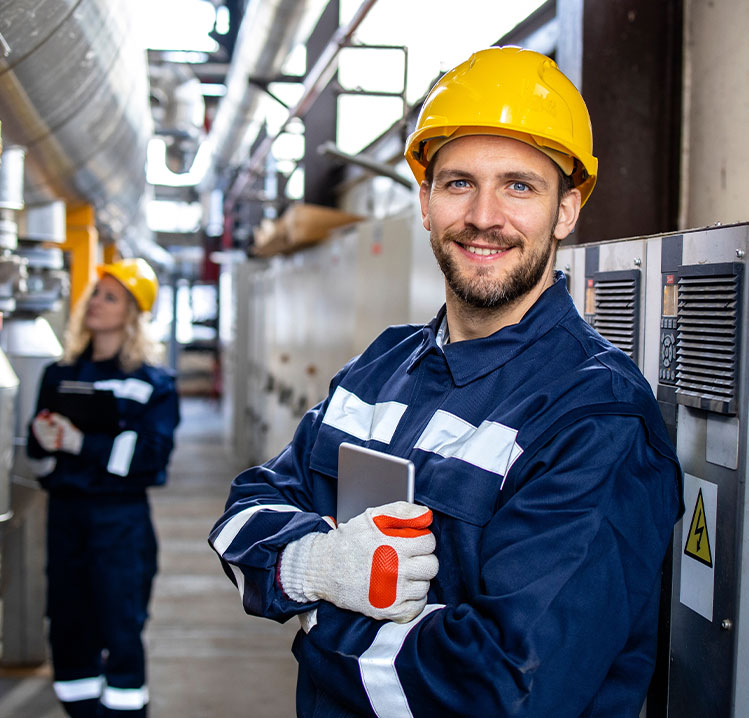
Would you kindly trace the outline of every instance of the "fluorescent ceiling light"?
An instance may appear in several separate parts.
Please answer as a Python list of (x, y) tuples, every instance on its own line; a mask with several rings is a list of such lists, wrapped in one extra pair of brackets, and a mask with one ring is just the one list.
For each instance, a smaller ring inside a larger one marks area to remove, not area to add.
[(146, 48), (157, 50), (176, 50), (214, 52), (218, 49), (218, 43), (207, 34), (212, 31), (216, 20), (216, 11), (214, 5), (207, 0), (149, 0), (142, 5), (147, 17), (141, 26)]
[(209, 59), (209, 55), (205, 52), (188, 51), (178, 50), (168, 50), (163, 52), (162, 58), (165, 61), (177, 63), (181, 63), (198, 64), (207, 62)]
[(224, 96), (227, 90), (226, 85), (219, 83), (201, 83), (200, 87), (202, 95), (206, 96), (219, 97)]

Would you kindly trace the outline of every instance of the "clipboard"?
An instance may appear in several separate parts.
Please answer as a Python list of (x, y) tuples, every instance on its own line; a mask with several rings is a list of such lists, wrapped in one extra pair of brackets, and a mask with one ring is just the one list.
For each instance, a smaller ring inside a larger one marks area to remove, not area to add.
[(337, 499), (337, 523), (342, 523), (370, 508), (401, 500), (414, 502), (415, 465), (409, 460), (375, 450), (344, 442), (339, 445)]
[(96, 389), (91, 382), (86, 382), (67, 380), (59, 383), (52, 405), (48, 409), (67, 417), (72, 423), (84, 433), (103, 433), (113, 435), (118, 434), (120, 430), (119, 419), (119, 410), (115, 396), (111, 390)]

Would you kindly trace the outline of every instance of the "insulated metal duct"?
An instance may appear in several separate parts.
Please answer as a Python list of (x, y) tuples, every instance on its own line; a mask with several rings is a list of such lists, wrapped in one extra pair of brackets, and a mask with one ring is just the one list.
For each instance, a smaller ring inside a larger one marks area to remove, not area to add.
[(251, 77), (268, 79), (279, 74), (283, 63), (292, 48), (307, 4), (306, 0), (250, 0), (239, 29), (231, 67), (227, 76), (227, 91), (220, 103), (208, 136), (208, 145), (212, 150), (211, 160), (200, 189), (211, 190), (216, 181), (216, 177), (228, 166), (237, 166), (247, 159), (247, 152), (260, 126), (251, 127), (253, 116), (263, 92), (248, 81)]
[(200, 81), (189, 67), (184, 64), (168, 62), (163, 64), (150, 66), (150, 90), (153, 116), (156, 127), (156, 134), (164, 137), (166, 144), (166, 165), (172, 172), (182, 173), (188, 170), (192, 164), (199, 146), (204, 138), (205, 103), (202, 93)]
[(138, 17), (128, 0), (3, 0), (0, 16), (0, 32), (10, 49), (4, 57), (0, 52), (0, 117), (4, 141), (26, 147), (25, 201), (33, 206), (57, 199), (94, 205), (98, 223), (109, 235), (117, 237), (135, 216), (146, 185), (145, 167), (147, 144), (152, 134), (145, 50), (139, 42), (135, 27)]

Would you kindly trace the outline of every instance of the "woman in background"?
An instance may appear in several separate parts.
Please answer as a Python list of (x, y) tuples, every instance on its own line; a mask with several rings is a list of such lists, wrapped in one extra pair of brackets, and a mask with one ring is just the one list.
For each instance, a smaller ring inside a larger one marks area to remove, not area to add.
[(48, 366), (42, 377), (35, 416), (30, 425), (28, 453), (40, 468), (40, 483), (49, 495), (47, 526), (47, 609), (55, 691), (67, 713), (75, 718), (110, 716), (146, 717), (148, 700), (144, 650), (141, 634), (146, 620), (152, 582), (156, 572), (157, 543), (151, 520), (146, 487), (164, 484), (179, 414), (174, 375), (154, 365), (154, 346), (147, 335), (147, 321), (159, 287), (152, 268), (143, 259), (127, 259), (97, 268), (99, 278), (76, 308), (67, 327), (64, 359)]

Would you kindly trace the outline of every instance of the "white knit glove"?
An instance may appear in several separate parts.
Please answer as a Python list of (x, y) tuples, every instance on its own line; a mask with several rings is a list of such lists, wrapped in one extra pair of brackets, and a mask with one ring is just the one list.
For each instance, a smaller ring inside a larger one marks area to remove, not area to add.
[(66, 417), (54, 412), (45, 411), (39, 413), (32, 422), (32, 431), (37, 440), (44, 450), (49, 452), (62, 451), (72, 454), (79, 454), (81, 450), (83, 441), (83, 433)]
[(426, 507), (401, 501), (369, 509), (328, 533), (311, 533), (289, 544), (282, 553), (279, 577), (284, 592), (295, 601), (302, 602), (325, 600), (341, 608), (357, 612), (376, 619), (406, 622), (418, 615), (426, 604), (430, 580), (436, 576), (439, 562), (434, 554), (436, 543), (434, 536), (427, 528), (432, 523), (432, 511)]
[(31, 427), (34, 435), (40, 446), (47, 452), (53, 452), (57, 450), (57, 442), (58, 430), (51, 420), (51, 412), (44, 410), (33, 419)]

